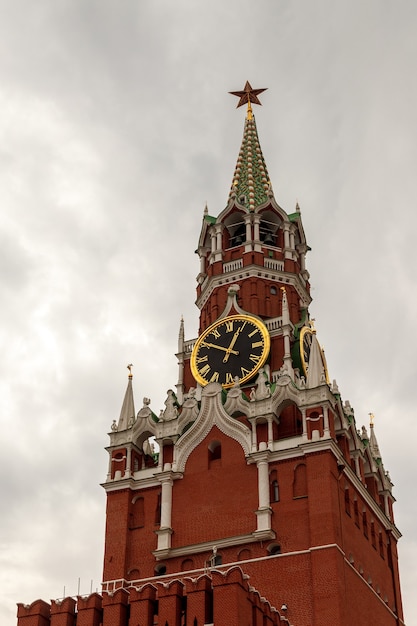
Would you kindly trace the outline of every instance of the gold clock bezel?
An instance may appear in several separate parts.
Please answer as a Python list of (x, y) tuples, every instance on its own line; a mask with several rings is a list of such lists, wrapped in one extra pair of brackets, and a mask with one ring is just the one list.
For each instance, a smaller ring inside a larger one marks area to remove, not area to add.
[[(263, 344), (263, 350), (259, 362), (255, 364), (248, 374), (239, 378), (239, 384), (245, 383), (255, 375), (265, 363), (268, 357), (270, 350), (270, 338), (269, 333), (264, 323), (258, 318), (248, 314), (239, 314), (220, 318), (208, 327), (198, 338), (193, 348), (190, 360), (191, 371), (196, 381), (203, 387), (207, 385), (210, 381), (206, 380), (199, 372), (196, 360), (201, 345), (213, 331), (231, 321), (236, 321), (249, 322), (257, 328), (262, 336)], [(231, 388), (235, 382), (230, 383), (221, 383), (223, 388)]]

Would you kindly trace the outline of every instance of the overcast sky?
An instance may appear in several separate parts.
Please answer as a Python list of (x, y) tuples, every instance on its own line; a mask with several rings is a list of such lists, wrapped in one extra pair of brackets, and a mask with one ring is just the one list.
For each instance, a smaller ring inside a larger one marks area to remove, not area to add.
[(245, 112), (227, 92), (242, 89), (247, 79), (256, 88), (268, 87), (255, 111), (259, 136), (277, 201), (289, 213), (299, 201), (310, 252), (307, 258), (318, 337), (325, 349), (331, 378), (337, 380), (342, 396), (354, 406), (358, 427), (369, 422), (368, 413), (375, 413), (375, 428), (385, 465), (395, 485), (396, 522), (403, 535), (400, 544), (400, 569), (407, 626), (417, 625), (416, 524), (417, 515), (416, 322), (417, 143), (416, 116), (417, 3), (413, 0), (314, 0), (213, 0), (204, 3), (182, 0), (36, 0), (0, 0), (0, 317), (0, 416), (2, 436), (0, 542), (0, 624), (15, 626), (16, 603), (76, 594), (100, 588), (105, 518), (105, 494), (99, 484), (106, 479), (108, 433), (112, 420), (118, 418), (127, 381), (126, 365), (133, 362), (136, 411), (147, 395), (157, 415), (169, 389), (177, 382), (176, 348), (180, 316), (184, 315), (187, 340), (197, 335), (198, 312), (194, 304), (198, 260), (195, 251), (205, 202), (213, 216), (225, 207), (242, 136)]

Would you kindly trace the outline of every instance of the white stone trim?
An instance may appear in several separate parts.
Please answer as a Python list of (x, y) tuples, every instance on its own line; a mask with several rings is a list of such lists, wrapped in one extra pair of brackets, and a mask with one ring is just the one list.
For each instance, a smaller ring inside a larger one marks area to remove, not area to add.
[(256, 531), (250, 534), (217, 539), (210, 541), (173, 548), (166, 550), (156, 550), (152, 552), (158, 561), (166, 558), (170, 558), (190, 555), (205, 552), (211, 552), (214, 546), (219, 550), (229, 547), (242, 545), (259, 541), (276, 539), (275, 531), (270, 530), (264, 531)]
[(251, 448), (251, 432), (245, 425), (228, 415), (223, 407), (221, 398), (222, 388), (220, 384), (216, 383), (209, 383), (202, 391), (201, 409), (196, 420), (190, 428), (179, 440), (174, 448), (173, 470), (177, 472), (183, 472), (189, 455), (203, 440), (208, 434), (215, 424), (226, 436), (236, 440), (242, 446), (245, 456), (249, 455)]

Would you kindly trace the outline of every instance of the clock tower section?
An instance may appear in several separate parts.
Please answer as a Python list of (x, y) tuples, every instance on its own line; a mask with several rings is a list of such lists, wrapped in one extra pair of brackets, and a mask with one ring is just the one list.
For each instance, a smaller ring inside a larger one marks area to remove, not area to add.
[[(226, 208), (216, 217), (210, 216), (206, 206), (197, 251), (200, 261), (200, 269), (197, 279), (197, 305), (200, 310), (199, 335), (219, 319), (235, 314), (249, 314), (260, 318), (267, 328), (271, 343), (266, 369), (271, 382), (277, 379), (283, 367), (293, 376), (294, 364), (300, 366), (294, 374), (301, 377), (306, 375), (298, 354), (292, 360), (290, 349), (294, 345), (294, 338), (299, 336), (299, 329), (308, 324), (308, 307), (311, 302), (309, 276), (305, 263), (306, 254), (308, 250), (298, 203), (291, 214), (286, 213), (276, 201), (259, 140), (252, 103), (260, 104), (257, 96), (265, 89), (255, 90), (247, 83), (243, 92), (231, 92), (240, 97), (239, 106), (247, 104), (247, 111), (243, 136)], [(180, 363), (184, 368), (177, 386), (179, 396), (196, 384), (189, 359), (191, 346), (189, 342), (180, 345)], [(210, 371), (207, 380), (215, 372)]]
[[(174, 626), (289, 624), (309, 626), (399, 626), (403, 623), (397, 552), (399, 532), (394, 523), (392, 484), (382, 460), (373, 423), (358, 429), (351, 404), (343, 400), (336, 381), (330, 382), (323, 351), (309, 316), (310, 286), (304, 259), (308, 250), (299, 205), (289, 214), (277, 203), (262, 152), (252, 108), (262, 90), (253, 90), (248, 82), (243, 91), (234, 93), (247, 108), (243, 137), (227, 204), (216, 218), (205, 209), (197, 250), (200, 264), (197, 280), (197, 305), (200, 311), (199, 337), (186, 340), (182, 321), (178, 339), (178, 376), (175, 391), (169, 388), (163, 410), (153, 412), (148, 396), (136, 414), (131, 371), (119, 421), (114, 420), (110, 433), (108, 474), (103, 486), (107, 494), (106, 530), (103, 581), (103, 623), (127, 626), (160, 624)], [(114, 609), (131, 618), (117, 621), (106, 617)]]

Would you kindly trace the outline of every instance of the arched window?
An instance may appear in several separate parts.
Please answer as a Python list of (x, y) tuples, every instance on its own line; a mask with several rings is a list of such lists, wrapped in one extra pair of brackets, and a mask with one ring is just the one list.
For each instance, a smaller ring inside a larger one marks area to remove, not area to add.
[(251, 559), (252, 555), (251, 550), (250, 550), (246, 548), (241, 550), (240, 551), (238, 554), (238, 561), (242, 561)]
[(132, 500), (131, 517), (131, 528), (136, 528), (143, 527), (144, 525), (145, 510), (144, 507), (144, 497), (137, 497)]
[(194, 563), (193, 559), (186, 559), (182, 561), (181, 566), (181, 571), (189, 571), (194, 569)]
[(293, 498), (307, 497), (307, 476), (306, 465), (303, 463), (299, 463), (295, 468), (294, 472), (293, 493)]

